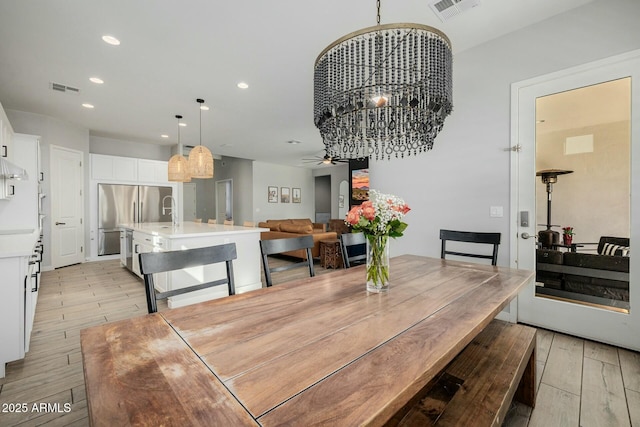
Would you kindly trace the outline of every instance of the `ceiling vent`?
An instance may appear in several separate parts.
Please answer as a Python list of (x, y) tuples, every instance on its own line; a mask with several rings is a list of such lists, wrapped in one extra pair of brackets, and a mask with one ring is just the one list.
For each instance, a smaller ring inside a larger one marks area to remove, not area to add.
[(449, 20), (454, 17), (475, 7), (480, 5), (480, 0), (430, 0), (429, 6), (442, 22)]
[(80, 89), (73, 87), (53, 82), (50, 82), (50, 87), (52, 90), (70, 94), (78, 95), (80, 91)]

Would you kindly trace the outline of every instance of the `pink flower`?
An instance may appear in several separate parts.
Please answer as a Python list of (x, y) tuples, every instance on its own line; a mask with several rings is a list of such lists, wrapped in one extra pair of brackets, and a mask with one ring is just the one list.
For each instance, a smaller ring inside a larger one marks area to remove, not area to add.
[(346, 217), (346, 222), (347, 222), (352, 225), (355, 225), (359, 223), (360, 217), (359, 207), (356, 206), (351, 209), (348, 213)]
[(361, 206), (362, 210), (362, 214), (367, 220), (372, 221), (375, 219), (376, 212), (372, 202), (368, 201), (364, 201)]

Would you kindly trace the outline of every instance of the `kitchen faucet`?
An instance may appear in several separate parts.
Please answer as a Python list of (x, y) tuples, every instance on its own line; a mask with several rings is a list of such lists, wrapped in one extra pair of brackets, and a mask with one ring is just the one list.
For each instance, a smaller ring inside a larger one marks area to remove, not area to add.
[[(175, 213), (175, 208), (177, 203), (174, 197), (170, 195), (166, 195), (162, 200), (162, 214), (165, 215), (167, 214), (167, 210), (169, 210), (172, 216), (172, 222), (174, 226), (178, 226), (178, 219), (176, 211)], [(168, 207), (165, 206), (165, 201), (168, 197), (170, 200), (170, 206)]]

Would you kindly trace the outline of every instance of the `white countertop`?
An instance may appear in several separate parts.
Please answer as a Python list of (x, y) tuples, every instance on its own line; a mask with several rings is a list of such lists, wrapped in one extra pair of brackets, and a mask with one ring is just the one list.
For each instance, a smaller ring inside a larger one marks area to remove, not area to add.
[(234, 226), (219, 224), (196, 223), (187, 221), (179, 223), (179, 225), (174, 226), (169, 222), (141, 223), (131, 223), (119, 224), (119, 228), (129, 229), (147, 234), (161, 236), (169, 239), (202, 236), (221, 235), (226, 234), (257, 233), (270, 230), (265, 228), (252, 227)]
[(40, 235), (40, 229), (22, 229), (20, 230), (0, 230), (0, 258), (5, 258), (23, 256), (29, 256), (33, 254), (34, 247)]

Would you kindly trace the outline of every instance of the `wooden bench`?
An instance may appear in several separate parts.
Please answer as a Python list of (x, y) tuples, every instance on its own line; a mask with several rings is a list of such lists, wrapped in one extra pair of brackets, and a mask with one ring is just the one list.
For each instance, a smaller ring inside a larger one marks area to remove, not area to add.
[(437, 376), (402, 410), (391, 419), (388, 425), (396, 425), (404, 427), (417, 426), (501, 426), (513, 399), (532, 407), (535, 402), (535, 354), (536, 330), (530, 327), (494, 320)]

